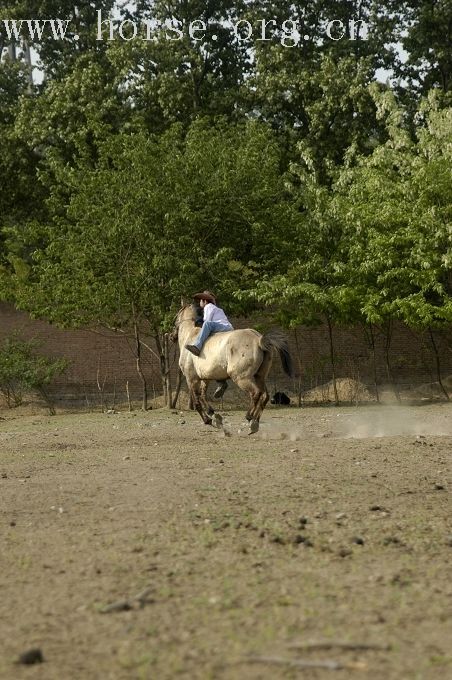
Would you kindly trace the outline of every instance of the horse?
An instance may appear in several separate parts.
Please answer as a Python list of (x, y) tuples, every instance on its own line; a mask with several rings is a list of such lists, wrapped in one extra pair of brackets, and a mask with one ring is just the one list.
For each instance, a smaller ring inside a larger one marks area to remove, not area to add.
[(272, 349), (278, 350), (284, 372), (293, 378), (292, 362), (288, 347), (287, 339), (283, 333), (277, 330), (273, 330), (263, 335), (253, 329), (243, 329), (214, 333), (206, 341), (198, 358), (186, 349), (185, 345), (193, 342), (199, 331), (195, 324), (196, 312), (193, 305), (187, 304), (182, 307), (176, 315), (174, 327), (170, 336), (173, 342), (178, 342), (180, 351), (179, 366), (186, 379), (194, 407), (206, 425), (211, 425), (213, 417), (216, 427), (222, 427), (222, 419), (207, 401), (206, 394), (208, 382), (212, 380), (221, 381), (231, 378), (236, 385), (250, 396), (250, 405), (245, 417), (250, 423), (249, 435), (258, 431), (260, 418), (269, 398), (266, 381), (272, 362)]

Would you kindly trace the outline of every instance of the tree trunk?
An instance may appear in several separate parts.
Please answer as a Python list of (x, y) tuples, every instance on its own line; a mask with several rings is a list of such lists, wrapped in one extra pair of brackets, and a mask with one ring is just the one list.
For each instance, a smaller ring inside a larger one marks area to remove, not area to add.
[(172, 388), (171, 379), (171, 368), (170, 353), (169, 334), (165, 333), (162, 339), (156, 329), (154, 337), (156, 343), (160, 366), (160, 370), (164, 402), (165, 406), (169, 408), (173, 408)]
[(431, 327), (429, 327), (429, 333), (432, 345), (435, 358), (437, 380), (447, 400), (450, 401), (449, 395), (447, 391), (442, 382), (441, 373), (440, 359), (438, 349), (434, 337), (433, 332)]
[(135, 341), (136, 363), (137, 372), (139, 376), (142, 383), (142, 410), (147, 412), (148, 404), (148, 399), (147, 382), (144, 374), (142, 369), (141, 354), (141, 345), (140, 336), (139, 332), (138, 325), (134, 318), (134, 333)]
[(390, 319), (385, 325), (385, 361), (386, 369), (388, 380), (392, 388), (397, 399), (398, 403), (401, 403), (400, 393), (399, 392), (394, 379), (390, 362), (390, 354), (389, 356), (391, 342), (392, 338), (392, 323)]
[(369, 346), (370, 346), (372, 355), (372, 361), (373, 379), (375, 392), (377, 403), (380, 403), (380, 397), (378, 388), (377, 371), (375, 340), (373, 324), (371, 323), (364, 327), (365, 334), (367, 338)]
[(329, 336), (330, 356), (331, 365), (332, 369), (332, 378), (335, 401), (335, 404), (338, 405), (339, 401), (336, 379), (336, 362), (334, 346), (333, 334), (333, 330), (330, 317), (326, 315)]
[(116, 376), (114, 379), (113, 392), (112, 405), (112, 409), (115, 410), (116, 404)]
[(171, 382), (170, 361), (169, 338), (169, 334), (165, 332), (163, 345), (164, 349), (165, 373), (166, 399), (166, 405), (168, 408), (172, 408), (172, 387)]
[(40, 386), (36, 389), (38, 389), (38, 393), (41, 395), (45, 402), (49, 410), (49, 414), (53, 416), (56, 415), (55, 405), (54, 405), (53, 401), (44, 386)]
[(298, 407), (301, 407), (302, 399), (301, 400), (302, 386), (302, 382), (301, 375), (302, 369), (301, 354), (299, 345), (297, 329), (295, 329), (294, 332), (295, 343), (297, 354), (297, 359), (299, 371), (298, 386), (297, 391)]
[(31, 94), (33, 86), (33, 69), (30, 46), (27, 41), (24, 41), (24, 59), (28, 67), (28, 78), (29, 82), (28, 93)]
[(129, 412), (132, 412), (132, 406), (130, 397), (129, 386), (129, 382), (127, 379), (126, 384), (126, 392), (128, 404), (128, 408)]
[(174, 396), (170, 407), (174, 410), (177, 406), (177, 401), (179, 397), (180, 392), (182, 383), (182, 372), (179, 367), (177, 377)]
[(16, 60), (17, 62), (17, 53), (16, 46), (14, 42), (12, 42), (8, 47), (8, 55), (11, 61), (15, 62)]
[(158, 353), (160, 369), (160, 374), (162, 385), (163, 396), (165, 405), (168, 405), (167, 393), (166, 372), (165, 354), (164, 343), (161, 342), (159, 334), (155, 328), (155, 333), (154, 337), (156, 344)]
[(104, 396), (105, 381), (106, 377), (104, 377), (104, 381), (101, 385), (100, 376), (100, 357), (99, 357), (97, 370), (96, 377), (97, 386), (99, 394), (101, 410), (102, 414), (105, 411)]

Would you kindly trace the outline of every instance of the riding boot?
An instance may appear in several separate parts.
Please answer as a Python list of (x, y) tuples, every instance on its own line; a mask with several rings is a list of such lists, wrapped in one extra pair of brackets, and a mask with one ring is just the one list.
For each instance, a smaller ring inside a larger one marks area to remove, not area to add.
[(213, 397), (216, 399), (221, 399), (223, 396), (228, 387), (227, 379), (222, 381), (217, 381), (218, 385), (214, 393)]

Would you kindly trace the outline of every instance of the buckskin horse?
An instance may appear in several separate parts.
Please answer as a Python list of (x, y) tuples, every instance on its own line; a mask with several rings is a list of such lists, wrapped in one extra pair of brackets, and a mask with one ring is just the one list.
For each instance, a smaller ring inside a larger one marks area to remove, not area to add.
[(188, 304), (182, 307), (177, 314), (174, 327), (170, 337), (174, 342), (178, 341), (180, 353), (179, 366), (186, 379), (193, 400), (193, 404), (205, 424), (212, 425), (212, 417), (217, 427), (222, 427), (222, 419), (207, 401), (206, 392), (208, 382), (212, 380), (221, 381), (229, 378), (250, 397), (250, 406), (245, 417), (250, 423), (249, 434), (257, 432), (261, 415), (269, 399), (269, 395), (266, 385), (266, 380), (272, 364), (272, 349), (278, 350), (284, 372), (289, 376), (293, 377), (292, 362), (288, 347), (287, 339), (281, 331), (273, 330), (263, 335), (252, 329), (242, 329), (212, 334), (205, 343), (198, 358), (185, 349), (185, 345), (193, 342), (199, 331), (195, 324), (196, 312), (193, 305)]

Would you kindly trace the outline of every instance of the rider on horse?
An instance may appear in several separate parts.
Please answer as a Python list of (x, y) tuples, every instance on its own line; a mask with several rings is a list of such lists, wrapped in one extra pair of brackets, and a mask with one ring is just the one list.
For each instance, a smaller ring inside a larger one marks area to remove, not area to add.
[[(193, 298), (198, 301), (203, 313), (203, 323), (200, 332), (193, 344), (184, 345), (186, 349), (196, 356), (200, 355), (204, 343), (211, 334), (216, 333), (230, 331), (234, 330), (226, 315), (223, 310), (216, 305), (216, 298), (210, 291), (206, 290), (202, 292), (194, 294)], [(221, 398), (227, 388), (227, 380), (219, 381), (219, 385), (214, 394), (214, 398)]]

